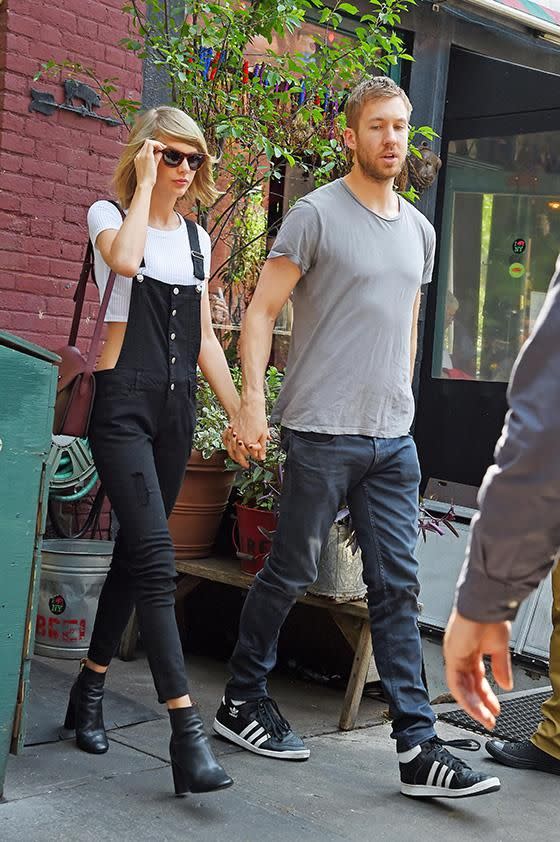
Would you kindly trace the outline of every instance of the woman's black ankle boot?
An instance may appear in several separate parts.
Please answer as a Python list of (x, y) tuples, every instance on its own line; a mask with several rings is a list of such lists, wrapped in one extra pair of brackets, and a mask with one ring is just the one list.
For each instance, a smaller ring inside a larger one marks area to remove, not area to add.
[(79, 674), (71, 690), (69, 703), (64, 724), (64, 732), (75, 731), (77, 745), (80, 749), (89, 753), (98, 754), (105, 753), (109, 747), (108, 741), (103, 721), (102, 702), (104, 691), (105, 673), (98, 673), (86, 667), (84, 660)]
[(175, 795), (183, 795), (189, 792), (195, 793), (208, 792), (226, 788), (232, 785), (233, 781), (214, 757), (208, 737), (205, 735), (202, 721), (197, 708), (194, 707), (169, 709), (172, 731), (170, 746), (170, 753), (175, 791)]

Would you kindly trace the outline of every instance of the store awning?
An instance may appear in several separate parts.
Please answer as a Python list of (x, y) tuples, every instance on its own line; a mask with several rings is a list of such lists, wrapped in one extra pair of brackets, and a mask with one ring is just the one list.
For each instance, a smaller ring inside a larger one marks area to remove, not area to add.
[(560, 0), (547, 0), (542, 4), (526, 0), (467, 0), (471, 3), (499, 15), (513, 19), (539, 32), (556, 36), (560, 39)]

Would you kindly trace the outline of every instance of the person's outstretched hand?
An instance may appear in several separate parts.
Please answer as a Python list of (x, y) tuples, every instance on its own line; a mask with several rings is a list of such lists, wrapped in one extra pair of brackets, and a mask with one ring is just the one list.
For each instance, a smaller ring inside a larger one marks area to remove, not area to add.
[(457, 703), (473, 718), (490, 730), (495, 727), (496, 717), (500, 711), (499, 701), (487, 681), (483, 659), (484, 654), (490, 656), (492, 672), (497, 683), (503, 690), (511, 690), (513, 685), (509, 647), (511, 624), (507, 621), (496, 623), (479, 623), (468, 620), (454, 610), (449, 620), (444, 639), (444, 654), (447, 684)]

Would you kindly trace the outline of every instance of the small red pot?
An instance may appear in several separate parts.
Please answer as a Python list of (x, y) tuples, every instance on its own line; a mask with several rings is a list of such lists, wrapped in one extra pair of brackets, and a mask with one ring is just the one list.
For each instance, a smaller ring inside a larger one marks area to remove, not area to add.
[(266, 558), (271, 548), (271, 541), (259, 531), (259, 527), (263, 527), (266, 531), (272, 532), (276, 529), (277, 521), (277, 514), (267, 510), (252, 508), (236, 503), (237, 527), (239, 538), (239, 546), (235, 541), (238, 557), (241, 562), (241, 569), (248, 574), (256, 574), (263, 566)]

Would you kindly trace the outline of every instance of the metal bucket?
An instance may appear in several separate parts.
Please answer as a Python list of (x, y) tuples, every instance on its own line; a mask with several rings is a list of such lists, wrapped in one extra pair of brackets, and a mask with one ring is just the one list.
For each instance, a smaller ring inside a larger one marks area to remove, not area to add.
[(337, 602), (345, 602), (363, 598), (366, 592), (366, 587), (363, 580), (363, 569), (361, 552), (359, 548), (354, 555), (348, 541), (348, 530), (346, 526), (340, 523), (335, 523), (331, 528), (327, 539), (322, 548), (318, 566), (318, 577), (315, 583), (308, 588), (308, 592), (316, 595), (325, 596)]
[(111, 561), (113, 542), (100, 540), (47, 539), (43, 541), (41, 559), (41, 574), (34, 650), (36, 654), (50, 657), (68, 659), (79, 659), (86, 656), (91, 638), (99, 596)]

